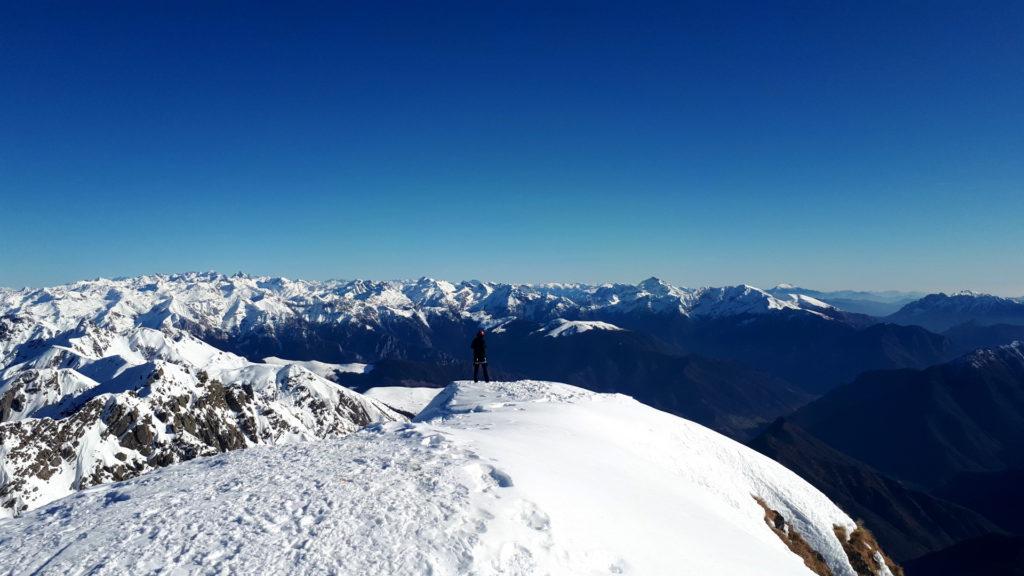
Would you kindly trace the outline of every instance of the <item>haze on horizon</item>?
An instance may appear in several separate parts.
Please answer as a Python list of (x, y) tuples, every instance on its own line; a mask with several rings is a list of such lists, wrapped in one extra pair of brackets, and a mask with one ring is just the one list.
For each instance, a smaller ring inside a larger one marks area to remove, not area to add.
[(46, 286), (90, 278), (206, 270), (304, 278), (472, 278), (511, 282), (637, 282), (652, 275), (684, 286), (788, 283), (821, 290), (979, 291), (1024, 296), (1024, 5), (1017, 3), (810, 3), (798, 9), (777, 2), (665, 3), (365, 3), (280, 5), (226, 2), (196, 3), (60, 2), (4, 6), (0, 15), (0, 206), (0, 286)]

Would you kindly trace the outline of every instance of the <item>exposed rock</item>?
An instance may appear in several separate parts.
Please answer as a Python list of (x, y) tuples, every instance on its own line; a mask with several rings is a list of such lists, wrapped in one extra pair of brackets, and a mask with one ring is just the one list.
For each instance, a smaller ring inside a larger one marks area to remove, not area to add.
[(789, 524), (780, 512), (770, 508), (763, 499), (755, 496), (755, 500), (765, 511), (764, 521), (791, 551), (802, 559), (805, 565), (812, 571), (820, 576), (832, 576), (832, 572), (822, 554), (812, 548), (804, 538), (795, 530)]
[[(91, 485), (131, 478), (152, 469), (194, 458), (255, 445), (350, 434), (369, 423), (407, 419), (386, 406), (328, 381), (299, 366), (258, 365), (221, 352), (173, 330), (166, 333), (145, 329), (127, 339), (91, 326), (86, 337), (70, 340), (70, 346), (39, 347), (35, 359), (8, 369), (6, 381), (0, 381), (0, 412), (7, 421), (0, 425), (0, 517), (15, 515)], [(49, 364), (57, 356), (67, 368), (34, 368), (38, 364)], [(92, 374), (110, 373), (101, 383), (84, 376), (76, 370)], [(198, 368), (195, 363), (213, 357), (221, 363)]]
[(883, 567), (888, 569), (894, 576), (905, 576), (902, 568), (886, 555), (870, 532), (859, 523), (857, 528), (848, 534), (844, 527), (837, 525), (834, 528), (837, 536), (841, 542), (851, 564), (859, 576), (875, 576), (883, 572)]

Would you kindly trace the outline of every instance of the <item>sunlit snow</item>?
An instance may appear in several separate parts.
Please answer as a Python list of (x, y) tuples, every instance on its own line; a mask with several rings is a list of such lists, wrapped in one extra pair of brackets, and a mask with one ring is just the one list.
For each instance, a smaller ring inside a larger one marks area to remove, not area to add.
[(126, 572), (444, 575), (467, 574), (808, 575), (812, 574), (766, 525), (755, 495), (783, 514), (840, 576), (854, 575), (832, 526), (854, 527), (853, 522), (821, 493), (775, 462), (699, 425), (655, 410), (621, 395), (600, 395), (566, 385), (525, 381), (488, 384), (456, 383), (437, 396), (416, 422), (376, 425), (348, 437), (276, 447), (258, 447), (174, 466), (125, 482), (88, 489), (16, 519), (0, 521), (0, 565), (15, 574), (32, 572), (113, 574)]

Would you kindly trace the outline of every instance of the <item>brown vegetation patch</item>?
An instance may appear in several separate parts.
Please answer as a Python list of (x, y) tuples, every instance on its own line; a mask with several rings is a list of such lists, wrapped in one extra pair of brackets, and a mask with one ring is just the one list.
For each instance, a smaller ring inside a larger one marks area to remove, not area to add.
[(791, 551), (802, 559), (805, 565), (812, 571), (820, 576), (832, 576), (832, 572), (822, 555), (811, 547), (804, 538), (789, 525), (781, 513), (769, 507), (763, 499), (754, 496), (755, 501), (765, 510), (764, 521)]
[(879, 567), (875, 556), (876, 552), (894, 576), (904, 576), (903, 569), (884, 553), (871, 532), (859, 522), (852, 533), (848, 534), (846, 528), (838, 525), (834, 525), (834, 530), (853, 568), (859, 576), (877, 576)]

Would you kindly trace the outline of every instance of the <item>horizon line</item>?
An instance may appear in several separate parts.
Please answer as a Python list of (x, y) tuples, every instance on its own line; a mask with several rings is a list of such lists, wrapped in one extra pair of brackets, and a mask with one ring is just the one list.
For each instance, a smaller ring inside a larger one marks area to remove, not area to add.
[(970, 289), (950, 290), (906, 289), (882, 289), (844, 288), (827, 290), (808, 287), (786, 282), (780, 282), (770, 287), (764, 287), (749, 283), (725, 284), (679, 284), (668, 281), (655, 274), (636, 282), (620, 281), (587, 282), (575, 281), (513, 282), (506, 281), (484, 280), (476, 278), (453, 280), (427, 275), (415, 277), (376, 279), (365, 277), (344, 278), (340, 277), (314, 278), (266, 274), (256, 274), (240, 271), (228, 274), (212, 269), (206, 270), (189, 270), (181, 272), (156, 272), (131, 275), (99, 276), (78, 279), (56, 284), (38, 285), (8, 286), (0, 284), (0, 289), (13, 291), (36, 290), (69, 286), (77, 283), (105, 281), (118, 282), (151, 276), (168, 278), (177, 276), (202, 275), (214, 275), (225, 278), (243, 277), (247, 278), (296, 281), (314, 283), (343, 282), (404, 283), (425, 280), (442, 281), (457, 285), (475, 282), (485, 284), (538, 287), (561, 285), (595, 287), (611, 285), (622, 285), (637, 286), (651, 280), (659, 281), (671, 287), (684, 289), (715, 288), (746, 286), (765, 291), (789, 288), (823, 293), (852, 292), (871, 294), (897, 294), (921, 297), (934, 294), (954, 295), (968, 293), (1014, 299), (1024, 298), (1024, 296), (1014, 296)]

